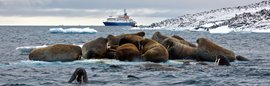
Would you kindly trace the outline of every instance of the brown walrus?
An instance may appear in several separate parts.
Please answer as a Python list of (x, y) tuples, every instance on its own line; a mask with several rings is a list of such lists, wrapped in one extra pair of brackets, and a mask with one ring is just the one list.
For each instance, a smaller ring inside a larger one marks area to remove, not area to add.
[(82, 57), (86, 59), (102, 59), (104, 58), (107, 51), (107, 45), (108, 39), (101, 37), (100, 37), (96, 39), (86, 43), (82, 46)]
[(107, 36), (108, 42), (108, 46), (112, 47), (110, 48), (112, 49), (116, 49), (119, 45), (119, 41), (123, 38), (127, 36), (134, 35), (141, 36), (142, 38), (145, 34), (145, 32), (136, 32), (138, 33), (130, 34), (122, 34), (117, 36), (109, 35)]
[(191, 47), (198, 47), (196, 45), (191, 43), (187, 41), (181, 37), (176, 35), (173, 35), (172, 38), (178, 39), (180, 42), (181, 44), (183, 41), (183, 44), (187, 44)]
[(140, 51), (140, 46), (141, 46), (140, 42), (144, 40), (144, 38), (140, 36), (134, 35), (129, 35), (124, 37), (120, 40), (119, 45), (122, 45), (126, 43), (131, 43), (134, 44)]
[(147, 39), (145, 39), (140, 43), (142, 48), (141, 47), (142, 59), (146, 61), (157, 62), (166, 62), (168, 60), (169, 56), (167, 49), (162, 45), (159, 43), (153, 40), (149, 39), (145, 38)]
[(116, 52), (116, 57), (121, 61), (126, 61), (124, 60), (131, 61), (142, 61), (141, 56), (141, 54), (139, 50), (141, 45), (140, 44), (141, 41), (145, 39), (144, 38), (140, 36), (134, 35), (130, 35), (126, 36), (121, 39), (120, 38), (119, 47), (117, 47)]
[(81, 68), (76, 68), (76, 69), (72, 75), (69, 81), (68, 82), (68, 83), (72, 83), (72, 80), (73, 82), (76, 78), (77, 82), (81, 83), (79, 84), (83, 83), (88, 83), (89, 81), (88, 80), (87, 73), (85, 69), (80, 67)]
[(157, 41), (159, 43), (160, 43), (167, 38), (169, 37), (163, 35), (158, 31), (154, 33), (151, 39)]
[(118, 60), (123, 61), (135, 61), (139, 60), (141, 55), (139, 50), (138, 49), (134, 44), (130, 43), (126, 43), (122, 45), (121, 44), (118, 48), (117, 46), (116, 52), (116, 56)]
[(42, 48), (39, 48), (32, 50), (30, 54), (29, 55), (29, 59), (32, 60), (49, 61), (71, 61), (78, 60), (80, 59), (82, 54), (81, 52), (81, 48), (78, 46), (67, 44), (53, 44), (55, 45), (50, 45), (46, 47)]
[(227, 57), (230, 60), (228, 61), (232, 61), (236, 60), (236, 57), (234, 52), (230, 50), (224, 48), (209, 40), (210, 39), (203, 38), (199, 38), (198, 40), (197, 38), (198, 48), (198, 54), (202, 54), (199, 56), (204, 58), (200, 60), (211, 61), (215, 61), (216, 57), (218, 57), (220, 55)]
[(215, 62), (217, 65), (221, 65), (222, 67), (222, 65), (229, 66), (231, 65), (229, 59), (227, 57), (220, 55), (218, 55)]
[(160, 43), (163, 43), (161, 42), (168, 38), (175, 40), (180, 43), (193, 47), (195, 47), (197, 46), (183, 39), (182, 37), (175, 35), (171, 37), (168, 37), (163, 35), (159, 32), (158, 31), (154, 33), (152, 37), (152, 39)]
[(174, 39), (170, 38), (167, 38), (163, 40), (161, 44), (165, 47), (166, 47), (169, 53), (169, 59), (196, 59), (192, 56), (195, 56), (197, 49), (198, 48), (191, 47), (187, 45), (181, 43)]

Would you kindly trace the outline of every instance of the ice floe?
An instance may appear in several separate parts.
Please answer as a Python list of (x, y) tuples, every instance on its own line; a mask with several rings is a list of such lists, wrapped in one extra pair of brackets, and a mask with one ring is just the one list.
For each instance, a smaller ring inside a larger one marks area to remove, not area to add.
[[(33, 49), (46, 47), (49, 45), (43, 45), (41, 46), (27, 46), (17, 47), (16, 50), (20, 52), (20, 55), (26, 55), (30, 54), (30, 53)], [(80, 47), (81, 47), (84, 45), (82, 44), (74, 44), (72, 45), (76, 45)]]
[(51, 33), (56, 33), (71, 34), (91, 34), (99, 32), (98, 31), (94, 29), (88, 27), (86, 28), (69, 28), (65, 29), (61, 28), (50, 28), (49, 31)]
[(38, 48), (47, 47), (47, 45), (44, 45), (40, 46), (28, 46), (18, 47), (15, 49), (19, 51), (21, 55), (26, 55), (30, 54), (30, 52), (34, 49)]

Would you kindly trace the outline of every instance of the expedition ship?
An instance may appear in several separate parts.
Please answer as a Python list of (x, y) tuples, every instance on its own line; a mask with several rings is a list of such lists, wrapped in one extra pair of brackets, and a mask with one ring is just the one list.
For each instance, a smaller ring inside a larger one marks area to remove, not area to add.
[(134, 26), (132, 27), (136, 26), (136, 22), (128, 16), (126, 11), (124, 8), (124, 15), (121, 15), (117, 17), (109, 16), (105, 22), (103, 22), (105, 26)]

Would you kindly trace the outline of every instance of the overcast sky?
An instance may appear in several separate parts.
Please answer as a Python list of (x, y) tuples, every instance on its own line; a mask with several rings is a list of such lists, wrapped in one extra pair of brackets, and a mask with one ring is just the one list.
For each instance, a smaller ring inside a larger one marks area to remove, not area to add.
[(123, 9), (127, 9), (128, 14), (136, 21), (141, 25), (146, 25), (163, 20), (167, 18), (171, 18), (179, 16), (190, 13), (195, 13), (215, 9), (227, 7), (231, 7), (245, 5), (262, 1), (264, 0), (0, 0), (0, 25), (61, 25), (102, 25), (102, 21), (105, 21), (109, 15), (118, 15), (123, 13)]

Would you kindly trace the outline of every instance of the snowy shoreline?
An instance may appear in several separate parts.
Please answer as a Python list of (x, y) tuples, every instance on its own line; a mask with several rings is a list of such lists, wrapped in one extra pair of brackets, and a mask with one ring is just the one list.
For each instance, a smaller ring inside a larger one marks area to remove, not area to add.
[(227, 26), (223, 26), (213, 29), (208, 29), (210, 30), (200, 28), (198, 29), (194, 29), (194, 27), (152, 27), (154, 28), (148, 27), (144, 27), (142, 28), (138, 27), (134, 27), (128, 30), (162, 30), (177, 31), (184, 31), (199, 32), (208, 32), (214, 34), (225, 34), (233, 32), (240, 33), (270, 33), (270, 29), (255, 29), (249, 28), (241, 30), (242, 29), (234, 29), (230, 28)]

